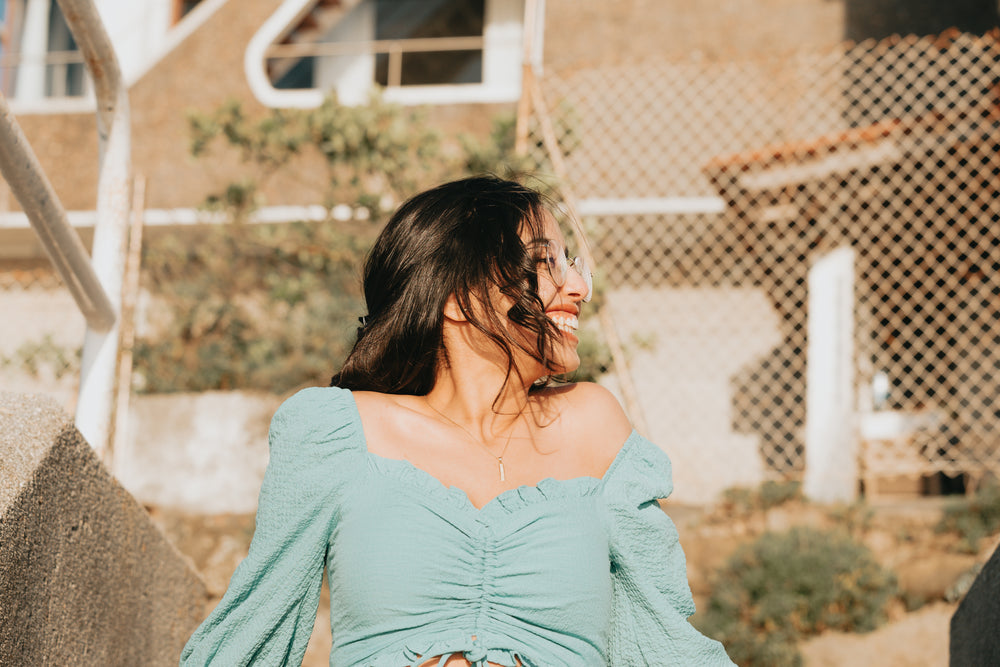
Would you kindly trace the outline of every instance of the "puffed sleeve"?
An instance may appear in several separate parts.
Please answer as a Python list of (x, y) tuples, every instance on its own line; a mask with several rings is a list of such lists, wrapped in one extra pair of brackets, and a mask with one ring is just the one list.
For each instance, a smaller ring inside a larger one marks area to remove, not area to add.
[(343, 389), (305, 389), (283, 403), (272, 419), (269, 434), (270, 456), (259, 497), (255, 531), (248, 554), (233, 574), (223, 599), (187, 642), (180, 659), (181, 665), (300, 665), (316, 618), (327, 545), (336, 517), (337, 480), (345, 477), (342, 454), (355, 435), (351, 420), (352, 397)]
[(688, 618), (695, 610), (686, 573), (686, 562), (674, 524), (659, 506), (657, 499), (666, 498), (672, 490), (670, 463), (666, 453), (634, 431), (606, 475), (603, 489), (607, 504), (613, 584), (613, 612), (609, 638), (609, 663), (612, 667), (732, 665), (721, 643), (704, 636), (689, 623)]

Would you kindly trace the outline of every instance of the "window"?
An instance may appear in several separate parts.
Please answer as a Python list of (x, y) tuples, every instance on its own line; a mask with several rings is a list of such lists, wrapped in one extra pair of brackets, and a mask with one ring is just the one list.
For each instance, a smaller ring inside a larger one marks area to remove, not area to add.
[(4, 95), (18, 101), (32, 101), (51, 98), (79, 98), (88, 94), (90, 86), (84, 63), (64, 17), (55, 0), (9, 0), (2, 3), (3, 26), (0, 30), (0, 86)]
[[(485, 0), (378, 0), (375, 4), (375, 37), (376, 41), (391, 40), (422, 40), (446, 42), (450, 38), (471, 38), (478, 48), (437, 51), (395, 51), (377, 54), (375, 62), (375, 81), (382, 86), (482, 83), (482, 65), (483, 51), (481, 43), (485, 27)], [(398, 64), (392, 61), (398, 57)]]
[(51, 0), (45, 72), (45, 97), (79, 97), (85, 93), (85, 67), (67, 23), (55, 0)]
[[(268, 60), (269, 79), (276, 89), (317, 88), (336, 83), (338, 77), (349, 68), (352, 61), (365, 60), (373, 84), (392, 86), (482, 83), (482, 46), (485, 23), (485, 0), (371, 0), (355, 7), (314, 44), (343, 44), (347, 52), (342, 55), (295, 55), (302, 49), (288, 49), (289, 55)], [(318, 4), (286, 38), (285, 44), (308, 44), (309, 37), (321, 23), (321, 12), (329, 10)]]
[[(520, 93), (521, 35), (524, 6), (523, 0), (391, 0), (319, 1), (287, 0), (252, 41), (247, 54), (247, 75), (259, 100), (272, 106), (312, 106), (318, 104), (326, 92), (334, 89), (342, 103), (363, 103), (373, 86), (384, 86), (388, 98), (405, 103), (517, 100)], [(255, 59), (260, 57), (261, 73), (255, 72)]]

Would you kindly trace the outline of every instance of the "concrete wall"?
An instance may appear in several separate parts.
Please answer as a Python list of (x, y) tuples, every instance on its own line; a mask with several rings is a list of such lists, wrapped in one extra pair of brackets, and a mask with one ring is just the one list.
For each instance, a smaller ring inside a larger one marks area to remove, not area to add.
[(195, 514), (250, 514), (256, 511), (258, 494), (268, 460), (267, 432), (270, 420), (281, 401), (281, 397), (255, 392), (217, 391), (191, 394), (135, 395), (129, 412), (128, 433), (124, 450), (115, 452), (114, 471), (117, 479), (143, 504)]
[(546, 0), (544, 59), (546, 68), (562, 75), (580, 69), (646, 60), (686, 58), (696, 56), (709, 60), (724, 60), (780, 54), (799, 49), (823, 49), (831, 47), (845, 39), (844, 0), (718, 0), (711, 2), (695, 0)]
[(201, 617), (206, 599), (204, 586), (131, 496), (111, 477), (59, 407), (47, 397), (0, 393), (0, 665), (176, 665), (181, 648)]
[[(715, 502), (723, 490), (733, 486), (755, 487), (766, 479), (766, 466), (757, 436), (734, 431), (733, 403), (734, 377), (781, 341), (778, 316), (763, 290), (736, 288), (618, 288), (608, 295), (619, 333), (628, 348), (630, 369), (650, 438), (670, 456), (673, 465), (674, 491), (670, 498), (677, 502), (697, 504)], [(699, 313), (699, 317), (678, 317), (678, 313)]]

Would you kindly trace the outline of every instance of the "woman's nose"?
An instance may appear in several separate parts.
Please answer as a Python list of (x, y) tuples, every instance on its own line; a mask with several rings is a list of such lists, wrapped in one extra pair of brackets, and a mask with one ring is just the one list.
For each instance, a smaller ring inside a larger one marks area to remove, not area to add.
[(587, 301), (591, 296), (588, 282), (585, 278), (575, 262), (570, 264), (566, 284), (564, 288), (568, 296), (572, 297), (576, 300), (582, 300)]

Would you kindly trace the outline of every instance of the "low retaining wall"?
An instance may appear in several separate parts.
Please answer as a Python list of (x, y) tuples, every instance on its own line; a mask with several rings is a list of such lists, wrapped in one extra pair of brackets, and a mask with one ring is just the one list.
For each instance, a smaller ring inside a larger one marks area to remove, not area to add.
[(114, 453), (113, 471), (116, 478), (142, 504), (194, 514), (253, 514), (257, 507), (257, 499), (269, 456), (267, 435), (270, 420), (281, 401), (281, 397), (262, 393), (234, 391), (215, 391), (195, 394), (133, 395), (124, 447)]

